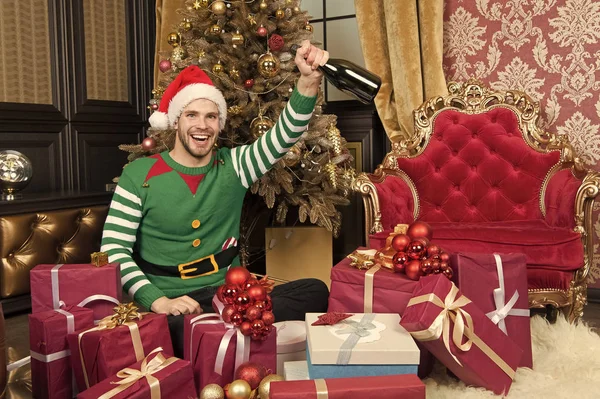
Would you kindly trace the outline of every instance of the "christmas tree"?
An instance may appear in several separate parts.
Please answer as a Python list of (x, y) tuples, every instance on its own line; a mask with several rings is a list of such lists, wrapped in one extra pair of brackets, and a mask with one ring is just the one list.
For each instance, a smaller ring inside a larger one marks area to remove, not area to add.
[[(169, 35), (168, 42), (173, 47), (171, 53), (161, 54), (159, 84), (154, 88), (150, 107), (156, 111), (163, 92), (180, 71), (190, 65), (196, 64), (207, 73), (216, 86), (222, 91), (228, 106), (228, 119), (225, 129), (220, 134), (219, 145), (229, 147), (252, 143), (272, 126), (282, 112), (299, 76), (290, 47), (312, 37), (312, 30), (307, 13), (299, 8), (299, 0), (255, 0), (251, 1), (189, 0), (183, 9), (178, 10), (182, 20)], [(322, 114), (323, 97), (321, 92), (306, 134), (273, 169), (251, 186), (249, 195), (245, 199), (240, 236), (242, 262), (247, 261), (247, 240), (263, 208), (274, 210), (274, 221), (284, 224), (289, 208), (296, 207), (300, 223), (308, 220), (312, 223), (324, 227), (337, 236), (341, 225), (341, 214), (335, 207), (347, 204), (354, 172), (350, 165), (351, 157), (336, 125), (336, 116)], [(139, 145), (120, 145), (121, 149), (129, 152), (129, 161), (173, 148), (175, 137), (175, 130), (150, 130), (147, 138)]]

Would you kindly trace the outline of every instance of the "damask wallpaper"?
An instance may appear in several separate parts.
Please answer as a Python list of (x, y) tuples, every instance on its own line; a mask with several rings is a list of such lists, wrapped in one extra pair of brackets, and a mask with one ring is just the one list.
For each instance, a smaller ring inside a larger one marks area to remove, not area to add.
[[(543, 114), (542, 123), (544, 128), (561, 134), (567, 134), (578, 153), (590, 168), (600, 171), (600, 0), (446, 0), (444, 16), (444, 70), (447, 81), (456, 80), (462, 81), (474, 76), (496, 89), (522, 89), (540, 102)], [(600, 245), (595, 245), (596, 251), (590, 278), (590, 286), (600, 287)], [(600, 243), (600, 204), (596, 203), (595, 217), (595, 240)]]

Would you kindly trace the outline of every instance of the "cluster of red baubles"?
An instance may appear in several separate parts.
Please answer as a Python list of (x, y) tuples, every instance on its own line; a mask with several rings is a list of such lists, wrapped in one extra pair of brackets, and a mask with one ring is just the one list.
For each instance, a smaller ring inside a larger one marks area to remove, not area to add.
[(225, 284), (219, 287), (217, 291), (217, 297), (225, 306), (222, 312), (221, 316), (224, 322), (232, 324), (239, 328), (242, 334), (250, 337), (255, 340), (264, 340), (275, 328), (271, 325), (276, 321), (272, 312), (272, 303), (265, 287), (243, 267), (235, 267), (229, 269), (225, 277)]
[(430, 225), (424, 222), (417, 221), (410, 225), (407, 230), (406, 234), (399, 234), (393, 237), (391, 243), (392, 248), (396, 251), (392, 259), (394, 271), (400, 273), (405, 273), (411, 280), (417, 280), (422, 276), (442, 273), (451, 280), (453, 272), (449, 264), (449, 255), (438, 246), (432, 243), (433, 233)]

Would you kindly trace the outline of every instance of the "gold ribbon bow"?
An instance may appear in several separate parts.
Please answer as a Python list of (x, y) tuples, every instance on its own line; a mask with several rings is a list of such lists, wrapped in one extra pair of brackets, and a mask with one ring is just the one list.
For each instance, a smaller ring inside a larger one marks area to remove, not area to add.
[[(461, 308), (471, 302), (467, 297), (462, 296), (456, 300), (459, 290), (453, 283), (450, 291), (443, 301), (436, 295), (432, 293), (412, 298), (406, 307), (414, 306), (421, 303), (429, 302), (443, 309), (442, 310), (427, 329), (409, 333), (416, 339), (420, 341), (430, 341), (439, 339), (441, 337), (446, 349), (456, 362), (457, 364), (462, 365), (450, 349), (450, 321), (454, 322), (454, 328), (452, 332), (452, 341), (460, 351), (469, 351), (473, 343), (496, 364), (501, 369), (513, 380), (516, 372), (506, 362), (475, 334), (471, 315)], [(466, 342), (462, 343), (463, 337), (467, 338)]]
[(113, 329), (119, 326), (126, 326), (129, 328), (137, 362), (144, 358), (144, 351), (138, 326), (134, 320), (142, 320), (144, 313), (137, 312), (139, 308), (132, 302), (125, 304), (122, 303), (113, 308), (114, 314), (106, 317), (100, 320), (97, 327), (92, 328), (79, 333), (78, 338), (79, 353), (86, 387), (90, 387), (88, 376), (81, 346), (82, 339), (85, 334), (94, 331)]
[(160, 347), (153, 350), (149, 355), (145, 357), (140, 366), (139, 370), (131, 368), (124, 368), (115, 375), (122, 380), (110, 383), (120, 385), (102, 395), (98, 399), (108, 399), (113, 397), (129, 388), (137, 381), (145, 377), (150, 387), (151, 399), (161, 399), (160, 383), (158, 379), (152, 375), (174, 363), (178, 360), (177, 357), (165, 358), (162, 353), (158, 353), (152, 360), (148, 361), (149, 356), (164, 349)]
[(108, 254), (104, 252), (93, 252), (91, 255), (91, 262), (94, 266), (99, 267), (103, 266), (109, 263), (108, 260)]
[(369, 251), (364, 251), (356, 250), (347, 256), (351, 261), (350, 266), (355, 267), (360, 270), (370, 269), (374, 264), (373, 256), (371, 255)]

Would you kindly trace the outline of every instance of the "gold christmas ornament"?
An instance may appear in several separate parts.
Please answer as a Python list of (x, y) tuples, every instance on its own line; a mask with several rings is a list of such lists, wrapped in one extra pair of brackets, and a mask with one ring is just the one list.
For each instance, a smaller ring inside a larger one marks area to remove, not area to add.
[(207, 8), (208, 6), (208, 0), (195, 0), (192, 6), (194, 8), (192, 9), (198, 10), (201, 8)]
[(187, 55), (186, 50), (182, 47), (177, 47), (173, 49), (171, 59), (175, 61), (175, 62), (179, 62), (183, 60)]
[(220, 0), (216, 0), (218, 1), (214, 1), (211, 5), (211, 9), (214, 14), (219, 15), (223, 15), (227, 12), (227, 8), (224, 2)]
[(255, 17), (253, 14), (248, 14), (247, 18), (248, 22), (251, 26), (253, 26), (257, 24)]
[(223, 399), (225, 398), (225, 394), (223, 388), (217, 384), (212, 383), (214, 384), (209, 384), (204, 387), (200, 393), (200, 399)]
[(328, 162), (325, 166), (325, 171), (330, 181), (333, 188), (337, 190), (337, 183), (336, 166), (332, 162)]
[(221, 27), (217, 24), (213, 24), (209, 29), (209, 34), (216, 35), (220, 35), (222, 30)]
[(341, 135), (339, 130), (335, 125), (331, 124), (328, 129), (326, 134), (327, 138), (327, 139), (331, 141), (333, 145), (333, 151), (336, 156), (337, 156), (341, 155), (342, 151)]
[(267, 132), (267, 131), (273, 127), (274, 123), (271, 119), (265, 116), (260, 115), (253, 119), (250, 125), (250, 129), (253, 137), (257, 139)]
[(269, 398), (270, 392), (270, 383), (274, 381), (283, 381), (284, 379), (280, 375), (274, 374), (270, 374), (263, 378), (258, 388), (259, 397), (262, 398)]
[(285, 2), (286, 6), (289, 6), (287, 7), (294, 5), (294, 0), (286, 0)]
[(304, 27), (304, 29), (310, 32), (313, 32), (313, 26), (307, 21)]
[(229, 116), (233, 116), (238, 115), (242, 113), (242, 107), (238, 105), (235, 105), (228, 108), (228, 114)]
[(202, 50), (198, 52), (197, 56), (199, 60), (200, 62), (201, 60), (201, 59), (205, 57), (206, 54), (204, 50)]
[(246, 381), (239, 379), (234, 381), (230, 383), (225, 396), (229, 399), (249, 399), (252, 390), (250, 386)]
[(294, 6), (292, 10), (294, 14), (299, 14), (301, 11), (299, 7), (298, 6)]
[(223, 65), (222, 65), (220, 60), (216, 63), (218, 64), (213, 65), (212, 70), (213, 73), (218, 74), (222, 72), (223, 72)]
[(180, 45), (181, 43), (181, 38), (178, 32), (172, 32), (168, 34), (167, 40), (169, 44), (173, 47), (176, 47)]
[(295, 144), (295, 145), (291, 147), (289, 151), (284, 155), (283, 160), (284, 164), (289, 167), (295, 166), (299, 161), (300, 159), (302, 150), (298, 143)]
[(237, 30), (235, 34), (232, 35), (232, 43), (234, 47), (238, 45), (243, 45), (244, 43), (244, 36)]
[(259, 5), (260, 10), (264, 11), (268, 9), (268, 5), (266, 1), (265, 0), (261, 0), (260, 4)]
[(190, 20), (186, 18), (185, 17), (181, 24), (184, 30), (188, 31), (190, 30), (192, 26)]
[(282, 9), (280, 8), (276, 10), (275, 15), (277, 19), (281, 19), (285, 18), (285, 11)]
[(259, 57), (258, 62), (258, 68), (259, 72), (263, 77), (267, 78), (271, 78), (275, 76), (279, 73), (280, 67), (280, 63), (279, 58), (268, 52)]
[(232, 80), (236, 80), (240, 78), (239, 71), (234, 67), (232, 67), (229, 72), (229, 76), (230, 76)]

